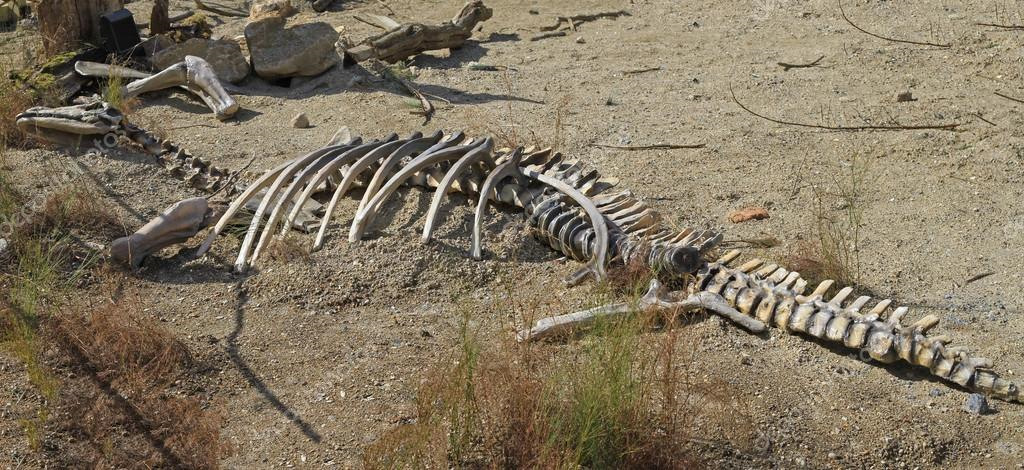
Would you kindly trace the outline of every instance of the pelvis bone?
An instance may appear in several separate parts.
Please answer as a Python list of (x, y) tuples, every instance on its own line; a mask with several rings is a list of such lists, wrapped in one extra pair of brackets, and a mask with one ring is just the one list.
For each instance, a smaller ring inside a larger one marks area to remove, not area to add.
[(159, 90), (176, 86), (183, 86), (201, 98), (214, 112), (218, 119), (223, 120), (230, 118), (238, 111), (240, 105), (225, 91), (209, 63), (200, 57), (192, 56), (186, 56), (183, 61), (169, 67), (163, 71), (151, 77), (133, 82), (126, 86), (123, 93), (127, 97), (133, 97), (143, 93)]
[(194, 56), (186, 56), (183, 61), (173, 65), (154, 75), (150, 75), (129, 69), (88, 62), (80, 62), (76, 64), (76, 70), (79, 74), (87, 76), (120, 76), (126, 78), (141, 78), (125, 86), (122, 91), (122, 96), (129, 98), (145, 93), (173, 87), (181, 87), (199, 96), (220, 120), (228, 119), (238, 112), (239, 106), (235, 100), (223, 87), (211, 65), (202, 58)]

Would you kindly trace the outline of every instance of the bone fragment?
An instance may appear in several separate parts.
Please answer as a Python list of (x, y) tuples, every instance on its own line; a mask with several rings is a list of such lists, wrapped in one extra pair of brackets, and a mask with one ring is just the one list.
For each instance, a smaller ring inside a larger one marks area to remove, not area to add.
[(612, 304), (569, 314), (546, 318), (538, 321), (532, 328), (517, 333), (517, 341), (536, 341), (564, 334), (568, 331), (585, 327), (591, 325), (600, 319), (626, 314), (638, 311), (649, 312), (664, 309), (670, 309), (680, 313), (684, 313), (705, 309), (728, 318), (756, 334), (765, 331), (765, 326), (762, 322), (736, 311), (719, 295), (707, 292), (698, 292), (681, 301), (666, 298), (663, 286), (656, 279), (651, 281), (648, 291), (635, 306), (625, 303)]
[(220, 120), (225, 120), (233, 116), (239, 110), (239, 105), (222, 86), (213, 69), (207, 61), (199, 57), (193, 56), (186, 56), (184, 60), (150, 77), (135, 81), (125, 86), (121, 94), (127, 98), (134, 97), (144, 93), (179, 86), (183, 86), (201, 98)]
[(137, 231), (131, 235), (114, 240), (111, 246), (111, 258), (119, 262), (134, 267), (138, 267), (146, 257), (166, 247), (187, 241), (208, 224), (210, 212), (206, 198), (198, 197), (181, 201), (168, 208)]

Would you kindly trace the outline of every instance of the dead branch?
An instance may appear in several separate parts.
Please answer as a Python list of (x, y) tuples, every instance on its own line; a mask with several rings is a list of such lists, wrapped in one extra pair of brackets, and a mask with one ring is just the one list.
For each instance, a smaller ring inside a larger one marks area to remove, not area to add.
[(843, 19), (854, 28), (863, 33), (877, 38), (892, 42), (928, 46), (943, 48), (948, 48), (952, 47), (951, 44), (943, 44), (920, 41), (897, 39), (884, 36), (865, 30), (851, 21), (847, 16), (842, 6), (842, 0), (837, 0), (838, 5)]
[(590, 145), (594, 147), (631, 151), (650, 150), (660, 150), (683, 149), (697, 149), (704, 148), (706, 144), (660, 144), (637, 146), (625, 146), (591, 143)]
[[(492, 10), (484, 5), (481, 0), (472, 0), (466, 4), (452, 20), (438, 25), (426, 25), (418, 23), (407, 23), (398, 25), (379, 35), (368, 38), (357, 45), (346, 50), (344, 54), (356, 63), (372, 59), (377, 59), (392, 63), (402, 60), (425, 51), (458, 48), (470, 37), (477, 24), (491, 18)], [(369, 22), (380, 28), (381, 24), (376, 24), (372, 22), (386, 17), (369, 18)], [(395, 21), (387, 18), (391, 22)]]
[(551, 31), (553, 32), (548, 32), (537, 35), (530, 38), (530, 41), (537, 41), (550, 38), (557, 37), (563, 37), (568, 34), (564, 31)]
[(1001, 97), (1005, 99), (1019, 103), (1024, 104), (1024, 100), (1012, 97), (1002, 93), (998, 92), (994, 92), (995, 95)]
[(1024, 25), (1008, 24), (983, 23), (982, 23), (974, 23), (978, 26), (983, 26), (992, 27), (1000, 29), (1018, 31), (1024, 30)]
[(580, 24), (606, 18), (617, 18), (623, 16), (632, 16), (629, 12), (625, 10), (614, 11), (585, 14), (580, 14), (569, 16), (557, 16), (555, 25), (540, 28), (541, 31), (553, 31), (562, 27), (562, 23), (568, 23), (569, 28), (575, 31)]
[(813, 61), (808, 63), (796, 64), (781, 62), (777, 62), (778, 65), (783, 67), (784, 71), (788, 71), (795, 68), (807, 68), (816, 67), (825, 56), (826, 55), (822, 55)]
[(803, 123), (778, 119), (767, 116), (753, 111), (738, 100), (732, 87), (730, 85), (730, 91), (733, 101), (742, 109), (750, 114), (765, 120), (779, 124), (809, 128), (814, 128), (833, 131), (864, 131), (868, 130), (879, 131), (929, 130), (956, 130), (962, 123), (943, 124), (913, 125), (874, 125), (852, 126), (829, 126), (817, 124)]
[(398, 84), (404, 88), (414, 97), (419, 101), (422, 110), (414, 113), (425, 117), (424, 125), (428, 123), (434, 114), (435, 110), (429, 99), (410, 82), (396, 75), (389, 67), (378, 60), (373, 59), (369, 63), (371, 67), (380, 77)]
[[(184, 12), (170, 17), (169, 22), (173, 24), (189, 18), (195, 15), (194, 11), (188, 10)], [(150, 22), (141, 22), (136, 24), (137, 27), (141, 29), (146, 29), (150, 27)]]
[(242, 10), (215, 4), (207, 4), (200, 0), (194, 0), (197, 9), (207, 11), (218, 15), (232, 17), (245, 17), (249, 16), (249, 13)]

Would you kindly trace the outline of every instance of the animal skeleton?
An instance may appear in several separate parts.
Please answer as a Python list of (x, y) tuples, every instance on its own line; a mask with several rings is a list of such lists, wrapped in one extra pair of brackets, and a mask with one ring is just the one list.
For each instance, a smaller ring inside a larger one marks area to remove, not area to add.
[(363, 194), (349, 229), (349, 242), (358, 242), (389, 198), (403, 185), (429, 188), (435, 191), (424, 224), (422, 242), (430, 242), (445, 194), (457, 192), (478, 196), (471, 252), (476, 260), (482, 257), (482, 222), (491, 201), (522, 208), (541, 241), (567, 256), (589, 263), (566, 281), (573, 285), (588, 277), (603, 280), (607, 264), (642, 263), (666, 277), (696, 276), (685, 289), (670, 292), (655, 279), (638, 305), (616, 304), (542, 320), (519, 335), (520, 340), (534, 340), (552, 336), (604, 316), (625, 314), (637, 310), (677, 309), (684, 311), (707, 309), (758, 333), (768, 325), (863, 352), (881, 363), (905, 362), (928, 369), (930, 373), (948, 382), (1010, 402), (1022, 402), (1020, 386), (993, 373), (991, 360), (969, 354), (964, 347), (949, 347), (949, 336), (927, 334), (940, 320), (929, 314), (906, 326), (902, 322), (909, 308), (900, 306), (883, 319), (892, 302), (886, 298), (868, 307), (872, 297), (862, 296), (849, 300), (854, 289), (845, 286), (826, 298), (834, 283), (827, 279), (807, 294), (808, 283), (796, 272), (756, 259), (733, 268), (740, 252), (732, 250), (714, 262), (706, 262), (703, 256), (723, 238), (718, 232), (688, 229), (674, 231), (660, 222), (660, 215), (628, 192), (608, 193), (616, 183), (551, 149), (495, 149), (492, 138), (467, 139), (461, 131), (447, 135), (440, 132), (426, 137), (417, 132), (402, 140), (396, 135), (364, 143), (358, 138), (345, 143), (336, 142), (271, 169), (246, 188), (229, 206), (199, 248), (198, 254), (206, 253), (218, 236), (246, 204), (258, 199), (234, 266), (240, 272), (255, 264), (271, 239), (288, 231), (304, 202), (315, 193), (332, 193), (312, 248), (320, 248), (339, 199), (355, 187), (363, 187)]

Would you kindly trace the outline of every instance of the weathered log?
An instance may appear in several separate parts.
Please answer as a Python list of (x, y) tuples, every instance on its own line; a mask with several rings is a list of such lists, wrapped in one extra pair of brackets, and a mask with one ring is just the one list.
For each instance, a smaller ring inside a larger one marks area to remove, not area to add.
[(151, 13), (149, 25), (151, 35), (162, 34), (169, 31), (171, 22), (169, 15), (169, 0), (155, 0)]
[(401, 24), (379, 35), (368, 38), (357, 45), (345, 51), (347, 56), (356, 63), (375, 58), (391, 63), (397, 62), (419, 53), (430, 50), (458, 48), (470, 37), (477, 24), (492, 17), (492, 10), (484, 5), (481, 0), (474, 0), (467, 3), (453, 19), (439, 25), (426, 25), (418, 23), (409, 23)]
[(72, 49), (80, 42), (87, 41), (97, 44), (101, 42), (100, 27), (100, 17), (105, 14), (122, 9), (123, 5), (123, 0), (41, 0), (37, 7), (37, 14), (39, 21), (40, 32), (43, 38), (45, 52), (52, 55)]

